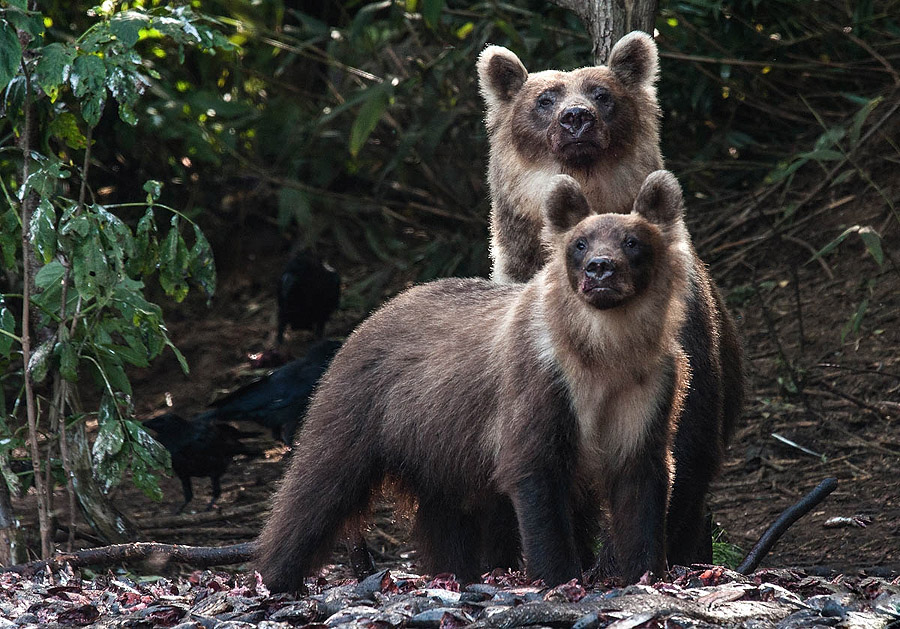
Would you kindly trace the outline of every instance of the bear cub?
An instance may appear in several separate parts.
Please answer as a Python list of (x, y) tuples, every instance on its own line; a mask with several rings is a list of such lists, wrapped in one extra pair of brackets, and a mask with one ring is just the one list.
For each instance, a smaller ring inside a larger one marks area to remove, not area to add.
[[(553, 70), (529, 73), (514, 53), (502, 47), (488, 46), (476, 62), (481, 90), (486, 104), (486, 123), (490, 147), (488, 178), (492, 198), (491, 229), (492, 278), (500, 282), (527, 282), (549, 259), (541, 239), (542, 219), (539, 192), (558, 172), (575, 178), (595, 212), (628, 212), (647, 174), (663, 166), (659, 145), (659, 111), (655, 86), (658, 70), (658, 51), (651, 36), (636, 31), (623, 37), (612, 49), (608, 66), (586, 67), (567, 72)], [(691, 381), (675, 439), (675, 478), (667, 522), (668, 559), (674, 564), (712, 563), (711, 531), (706, 508), (706, 494), (723, 461), (726, 447), (743, 403), (742, 349), (734, 324), (704, 263), (693, 253), (686, 318), (679, 337), (690, 361)]]
[(687, 381), (687, 362), (676, 337), (683, 320), (691, 257), (678, 182), (672, 174), (661, 170), (647, 177), (629, 214), (594, 214), (575, 180), (563, 174), (552, 180), (543, 202), (543, 236), (550, 261), (528, 284), (502, 285), (479, 279), (446, 279), (411, 288), (383, 306), (356, 329), (338, 353), (315, 394), (290, 463), (256, 547), (256, 565), (270, 590), (296, 591), (329, 554), (338, 535), (365, 513), (372, 494), (389, 478), (416, 499), (414, 533), (424, 571), (453, 572), (462, 580), (476, 580), (487, 568), (523, 564), (529, 577), (553, 586), (581, 576), (591, 563), (600, 521), (597, 504), (607, 505), (616, 568), (631, 583), (649, 570), (659, 574), (666, 570), (665, 519), (672, 478), (672, 437)]

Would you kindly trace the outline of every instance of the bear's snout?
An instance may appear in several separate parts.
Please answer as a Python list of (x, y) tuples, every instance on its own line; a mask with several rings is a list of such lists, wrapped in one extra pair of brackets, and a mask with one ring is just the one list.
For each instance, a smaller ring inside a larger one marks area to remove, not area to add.
[(591, 259), (585, 267), (585, 273), (588, 277), (601, 282), (612, 277), (616, 268), (616, 264), (611, 258), (604, 256), (598, 256)]
[(578, 106), (572, 106), (563, 110), (559, 116), (558, 121), (560, 125), (571, 135), (574, 140), (579, 140), (588, 131), (593, 127), (596, 121), (596, 117), (592, 111), (584, 107)]

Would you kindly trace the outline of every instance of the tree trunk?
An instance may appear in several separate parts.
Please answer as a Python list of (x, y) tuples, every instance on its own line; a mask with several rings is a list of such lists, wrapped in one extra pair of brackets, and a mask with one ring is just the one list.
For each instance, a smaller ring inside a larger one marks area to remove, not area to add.
[(67, 428), (66, 434), (68, 462), (75, 493), (84, 516), (95, 532), (108, 543), (117, 543), (135, 539), (140, 535), (134, 524), (125, 516), (117, 510), (102, 492), (95, 481), (93, 475), (91, 452), (83, 422), (79, 422)]
[(658, 4), (658, 0), (552, 0), (558, 5), (574, 12), (584, 24), (593, 42), (592, 50), (594, 63), (599, 66), (607, 62), (613, 45), (624, 35), (635, 30), (640, 30), (653, 35)]

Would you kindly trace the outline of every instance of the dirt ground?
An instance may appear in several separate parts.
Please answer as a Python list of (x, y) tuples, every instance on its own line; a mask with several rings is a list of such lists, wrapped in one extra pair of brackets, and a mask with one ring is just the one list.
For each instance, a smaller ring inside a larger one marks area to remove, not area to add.
[[(763, 567), (828, 566), (844, 572), (874, 566), (900, 571), (900, 324), (900, 269), (888, 260), (881, 269), (854, 236), (821, 263), (810, 261), (810, 249), (819, 249), (849, 225), (871, 225), (884, 236), (885, 251), (900, 251), (897, 223), (876, 195), (860, 195), (811, 221), (802, 241), (767, 241), (747, 252), (740, 264), (727, 264), (721, 241), (699, 246), (727, 297), (746, 345), (747, 403), (720, 476), (709, 499), (723, 538), (747, 551), (779, 514), (827, 476), (838, 478), (838, 489), (809, 515), (793, 526), (763, 563)], [(170, 352), (149, 369), (132, 373), (139, 418), (146, 418), (170, 408), (186, 416), (202, 410), (213, 398), (264, 372), (250, 369), (247, 356), (273, 345), (275, 324), (274, 285), (288, 254), (276, 231), (262, 224), (247, 227), (239, 253), (230, 259), (219, 257), (219, 290), (211, 308), (194, 301), (166, 309), (172, 339), (191, 364), (191, 374), (184, 376)], [(195, 500), (183, 516), (170, 517), (171, 510), (181, 501), (178, 479), (162, 479), (166, 500), (154, 504), (128, 484), (116, 489), (115, 502), (141, 526), (146, 540), (218, 546), (252, 539), (262, 523), (268, 500), (282, 471), (286, 450), (260, 428), (256, 443), (267, 450), (264, 458), (239, 457), (223, 479), (223, 495), (217, 511), (203, 512), (209, 496), (208, 480), (195, 478)], [(377, 510), (368, 534), (379, 565), (390, 566), (416, 557), (405, 540), (406, 522), (384, 507)], [(343, 308), (325, 330), (332, 338), (347, 335), (366, 313)], [(869, 305), (858, 334), (851, 332), (842, 342), (841, 331), (865, 298)], [(341, 271), (346, 288), (365, 278), (365, 270), (330, 260)], [(312, 339), (309, 334), (293, 332), (287, 346), (298, 357)], [(840, 516), (855, 524), (832, 527), (826, 521)], [(693, 223), (705, 220), (701, 212), (688, 212)]]

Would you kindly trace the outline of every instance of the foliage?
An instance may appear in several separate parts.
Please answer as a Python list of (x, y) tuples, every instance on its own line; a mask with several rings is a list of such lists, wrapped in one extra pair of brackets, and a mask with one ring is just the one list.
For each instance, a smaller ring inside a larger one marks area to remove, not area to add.
[[(880, 129), (896, 109), (899, 77), (890, 60), (900, 29), (896, 16), (900, 2), (845, 4), (830, 2), (809, 2), (744, 0), (732, 3), (680, 0), (662, 4), (658, 24), (664, 57), (660, 93), (665, 116), (664, 155), (693, 194), (718, 214), (692, 230), (700, 243), (707, 235), (727, 233), (732, 241), (754, 243), (733, 248), (724, 242), (718, 248), (730, 252), (722, 262), (725, 270), (734, 270), (751, 250), (771, 242), (779, 250), (782, 237), (803, 241), (810, 222), (817, 217), (816, 205), (840, 194), (860, 194), (870, 189), (896, 225), (900, 218), (894, 203), (878, 181), (884, 167), (883, 150), (893, 153), (896, 162), (898, 146), (889, 140), (882, 149), (872, 148)], [(863, 245), (877, 263), (878, 269), (863, 281), (869, 293), (878, 276), (889, 269), (890, 255), (873, 225), (838, 225), (832, 242), (808, 244), (815, 253), (810, 262), (828, 255), (852, 234), (858, 234)], [(864, 298), (840, 335), (857, 334), (868, 304)], [(867, 155), (878, 155), (878, 160), (866, 160)]]
[[(88, 375), (103, 394), (96, 415), (99, 429), (93, 447), (96, 475), (106, 489), (118, 483), (129, 468), (136, 485), (152, 497), (162, 497), (152, 470), (168, 467), (168, 453), (133, 420), (132, 391), (124, 366), (145, 367), (167, 347), (174, 351), (186, 372), (187, 364), (169, 339), (160, 307), (144, 298), (145, 282), (156, 273), (165, 293), (180, 302), (193, 283), (210, 298), (217, 283), (211, 247), (197, 224), (173, 209), (158, 203), (161, 185), (153, 180), (144, 184), (145, 201), (127, 204), (104, 204), (85, 200), (94, 130), (113, 102), (123, 123), (137, 125), (139, 115), (134, 110), (143, 92), (159, 74), (139, 52), (146, 42), (165, 38), (183, 55), (186, 47), (222, 52), (233, 48), (220, 32), (187, 6), (117, 10), (112, 2), (93, 9), (92, 24), (73, 41), (54, 41), (51, 17), (28, 9), (24, 1), (4, 3), (0, 13), (0, 88), (5, 89), (3, 101), (8, 127), (17, 136), (27, 136), (31, 118), (40, 120), (40, 151), (32, 145), (24, 154), (6, 149), (7, 165), (28, 175), (20, 180), (6, 172), (2, 182), (7, 207), (0, 213), (2, 265), (11, 271), (22, 267), (21, 230), (25, 229), (38, 266), (33, 287), (24, 286), (24, 293), (36, 290), (31, 302), (40, 316), (41, 339), (25, 366), (36, 384), (53, 381), (53, 373), (74, 385)], [(0, 358), (7, 370), (17, 356), (19, 323), (8, 305), (15, 295), (2, 296)], [(5, 453), (24, 444), (20, 435), (5, 426), (10, 437), (1, 441)], [(137, 208), (143, 213), (134, 230), (117, 213)], [(167, 231), (158, 228), (159, 215), (169, 215)], [(79, 152), (85, 156), (81, 170), (73, 162)], [(73, 196), (72, 178), (80, 182), (80, 193)]]

